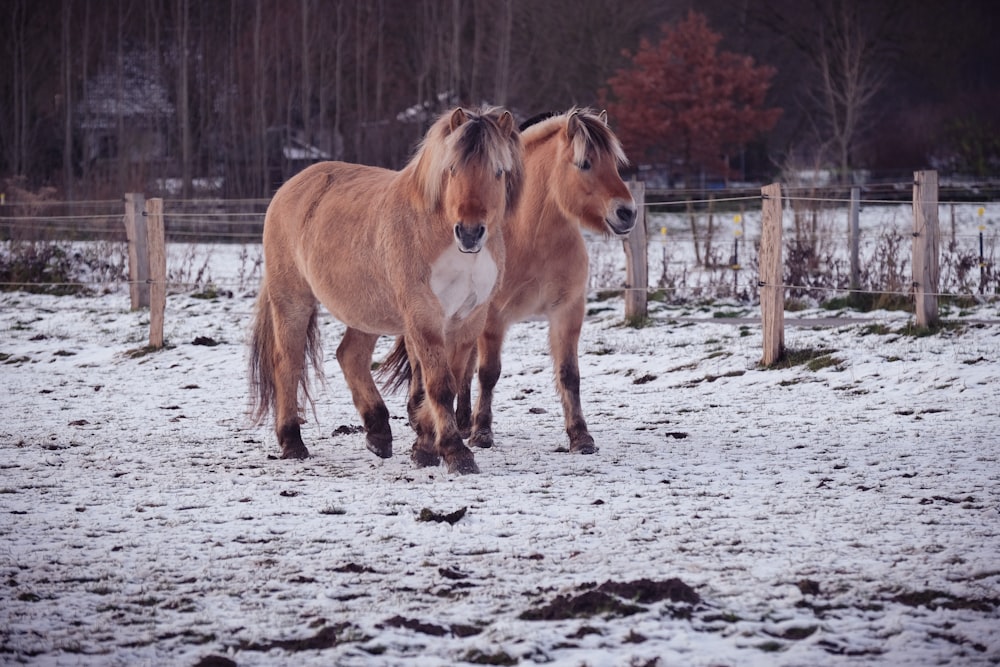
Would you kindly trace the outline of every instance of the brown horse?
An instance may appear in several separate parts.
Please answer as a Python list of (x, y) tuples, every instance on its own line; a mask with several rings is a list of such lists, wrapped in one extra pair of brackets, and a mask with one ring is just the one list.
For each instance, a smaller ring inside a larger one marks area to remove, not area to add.
[[(525, 188), (505, 237), (507, 252), (503, 283), (489, 307), (486, 326), (478, 342), (478, 372), (480, 391), (471, 424), (470, 444), (485, 447), (493, 446), (492, 398), (501, 370), (501, 350), (506, 332), (513, 323), (540, 317), (548, 319), (550, 351), (554, 362), (556, 383), (561, 399), (571, 452), (587, 454), (597, 451), (581, 408), (578, 343), (584, 317), (589, 268), (588, 255), (581, 229), (622, 237), (630, 233), (636, 222), (636, 206), (628, 188), (619, 175), (619, 168), (628, 163), (619, 140), (608, 127), (605, 114), (574, 108), (565, 114), (551, 116), (523, 129)], [(399, 340), (383, 365), (390, 386), (405, 384), (408, 340)], [(457, 418), (462, 431), (470, 431), (471, 382), (476, 360), (470, 357), (458, 397)], [(409, 408), (412, 413), (421, 404), (424, 389), (419, 382), (410, 382)]]
[(250, 369), (253, 420), (259, 424), (273, 411), (282, 458), (305, 458), (310, 454), (301, 439), (299, 389), (309, 401), (307, 358), (318, 374), (322, 373), (317, 321), (317, 301), (348, 327), (336, 355), (366, 430), (367, 448), (381, 458), (393, 455), (389, 413), (371, 375), (372, 354), (379, 334), (405, 335), (421, 371), (429, 401), (412, 418), (432, 437), (414, 457), (419, 465), (438, 464), (443, 456), (450, 472), (479, 472), (472, 453), (463, 443), (452, 411), (457, 384), (485, 320), (486, 304), (502, 277), (505, 252), (503, 228), (520, 194), (523, 172), (521, 138), (509, 112), (492, 109), (469, 111), (458, 108), (436, 120), (408, 165), (400, 171), (336, 162), (319, 163), (300, 172), (278, 189), (267, 210), (263, 235), (265, 265), (252, 329)]

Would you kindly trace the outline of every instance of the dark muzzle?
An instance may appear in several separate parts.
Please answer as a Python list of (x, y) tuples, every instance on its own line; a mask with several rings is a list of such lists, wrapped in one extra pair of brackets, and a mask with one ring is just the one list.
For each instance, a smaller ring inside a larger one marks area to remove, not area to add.
[(630, 227), (634, 224), (636, 216), (636, 211), (633, 207), (621, 206), (617, 209), (616, 214), (623, 228), (624, 227)]
[(465, 224), (459, 223), (455, 225), (454, 232), (460, 251), (468, 253), (475, 253), (481, 250), (486, 231), (485, 226), (481, 224)]
[(635, 225), (637, 218), (637, 210), (633, 205), (622, 205), (618, 206), (615, 210), (613, 216), (609, 216), (606, 222), (608, 226), (615, 235), (620, 236), (624, 236), (631, 232)]

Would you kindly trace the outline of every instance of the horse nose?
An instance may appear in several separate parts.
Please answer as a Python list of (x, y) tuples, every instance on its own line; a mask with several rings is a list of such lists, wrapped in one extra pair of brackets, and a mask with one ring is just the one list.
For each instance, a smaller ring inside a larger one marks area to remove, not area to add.
[(616, 212), (617, 218), (625, 225), (631, 225), (634, 223), (636, 216), (636, 212), (635, 208), (628, 206), (619, 206)]
[(478, 252), (481, 248), (486, 232), (485, 226), (481, 223), (473, 224), (469, 224), (457, 223), (454, 229), (455, 237), (461, 251), (471, 253)]

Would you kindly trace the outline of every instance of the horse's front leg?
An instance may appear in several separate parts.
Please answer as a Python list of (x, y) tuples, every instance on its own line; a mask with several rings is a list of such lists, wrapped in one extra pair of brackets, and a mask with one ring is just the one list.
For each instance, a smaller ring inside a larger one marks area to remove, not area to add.
[(458, 389), (455, 412), (456, 422), (462, 439), (468, 439), (471, 435), (472, 419), (471, 386), (476, 364), (474, 344), (470, 344), (456, 351), (456, 356), (452, 365), (454, 375), (458, 382)]
[(583, 321), (584, 304), (580, 303), (575, 307), (569, 307), (554, 314), (550, 319), (549, 337), (550, 349), (553, 360), (557, 386), (562, 404), (566, 429), (570, 442), (570, 452), (582, 454), (592, 454), (598, 450), (589, 431), (583, 415), (580, 394), (580, 377), (578, 359), (578, 343)]
[(356, 329), (348, 328), (336, 352), (336, 356), (352, 394), (354, 404), (362, 419), (366, 434), (366, 447), (382, 459), (392, 457), (392, 438), (387, 407), (378, 391), (371, 374), (372, 355), (378, 336), (366, 333)]
[(407, 410), (410, 427), (416, 432), (416, 439), (411, 450), (411, 459), (420, 467), (434, 467), (440, 464), (440, 458), (437, 451), (435, 434), (433, 430), (433, 419), (424, 417), (421, 413), (425, 402), (425, 393), (421, 368), (419, 362), (410, 354), (411, 372), (411, 377), (408, 395)]
[(479, 469), (470, 450), (465, 445), (458, 430), (455, 418), (454, 405), (456, 393), (456, 381), (448, 361), (448, 356), (443, 337), (435, 327), (418, 328), (412, 327), (407, 333), (407, 344), (415, 357), (423, 381), (424, 399), (416, 414), (418, 439), (413, 451), (413, 460), (418, 466), (433, 465), (433, 458), (428, 455), (426, 441), (421, 438), (432, 432), (435, 436), (434, 451), (444, 459), (449, 472), (464, 474), (478, 473)]

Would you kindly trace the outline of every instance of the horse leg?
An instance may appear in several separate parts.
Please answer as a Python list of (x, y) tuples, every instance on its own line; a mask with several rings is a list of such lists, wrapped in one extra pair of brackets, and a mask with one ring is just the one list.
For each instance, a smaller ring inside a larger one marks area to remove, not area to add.
[[(409, 327), (407, 334), (407, 344), (413, 352), (421, 371), (425, 396), (417, 416), (419, 421), (418, 440), (420, 444), (420, 434), (435, 433), (435, 451), (444, 459), (449, 472), (463, 474), (478, 473), (479, 469), (470, 450), (465, 445), (458, 431), (454, 410), (456, 390), (456, 381), (448, 363), (443, 337), (436, 327)], [(424, 465), (422, 456), (424, 449), (414, 449), (414, 459), (416, 465)]]
[(550, 320), (549, 338), (551, 355), (553, 359), (557, 386), (562, 404), (566, 428), (570, 443), (570, 452), (582, 454), (591, 454), (596, 452), (597, 448), (583, 416), (580, 394), (580, 378), (578, 360), (578, 343), (583, 320), (584, 308), (582, 303), (575, 308), (567, 308), (555, 314)]
[(433, 429), (433, 418), (422, 414), (425, 402), (425, 394), (423, 382), (423, 377), (419, 363), (411, 356), (411, 377), (407, 407), (409, 423), (416, 433), (416, 438), (411, 450), (411, 458), (418, 467), (435, 467), (440, 464), (440, 458), (435, 447), (435, 435)]
[(392, 438), (387, 407), (378, 391), (371, 374), (372, 355), (378, 336), (348, 327), (336, 352), (336, 356), (352, 394), (354, 404), (362, 419), (366, 434), (366, 447), (380, 458), (388, 458), (392, 456)]
[(283, 459), (305, 459), (310, 455), (302, 440), (300, 426), (302, 422), (299, 409), (299, 386), (306, 387), (306, 360), (317, 341), (317, 305), (311, 294), (297, 297), (270, 300), (273, 341), (272, 357), (274, 380), (274, 394), (275, 428)]
[(408, 424), (416, 431), (419, 425), (417, 416), (421, 405), (423, 404), (425, 397), (422, 374), (418, 363), (411, 359), (411, 377), (408, 389), (408, 399), (407, 404)]
[(478, 367), (479, 393), (473, 418), (471, 435), (469, 441), (471, 445), (489, 449), (494, 445), (492, 404), (495, 387), (501, 374), (501, 351), (504, 337), (503, 326), (490, 324), (485, 329), (478, 342)]
[(464, 362), (458, 357), (453, 367), (455, 376), (458, 381), (458, 393), (456, 399), (456, 422), (462, 439), (470, 438), (472, 427), (471, 385), (476, 363), (475, 351), (471, 345), (459, 352), (460, 356), (465, 356)]

